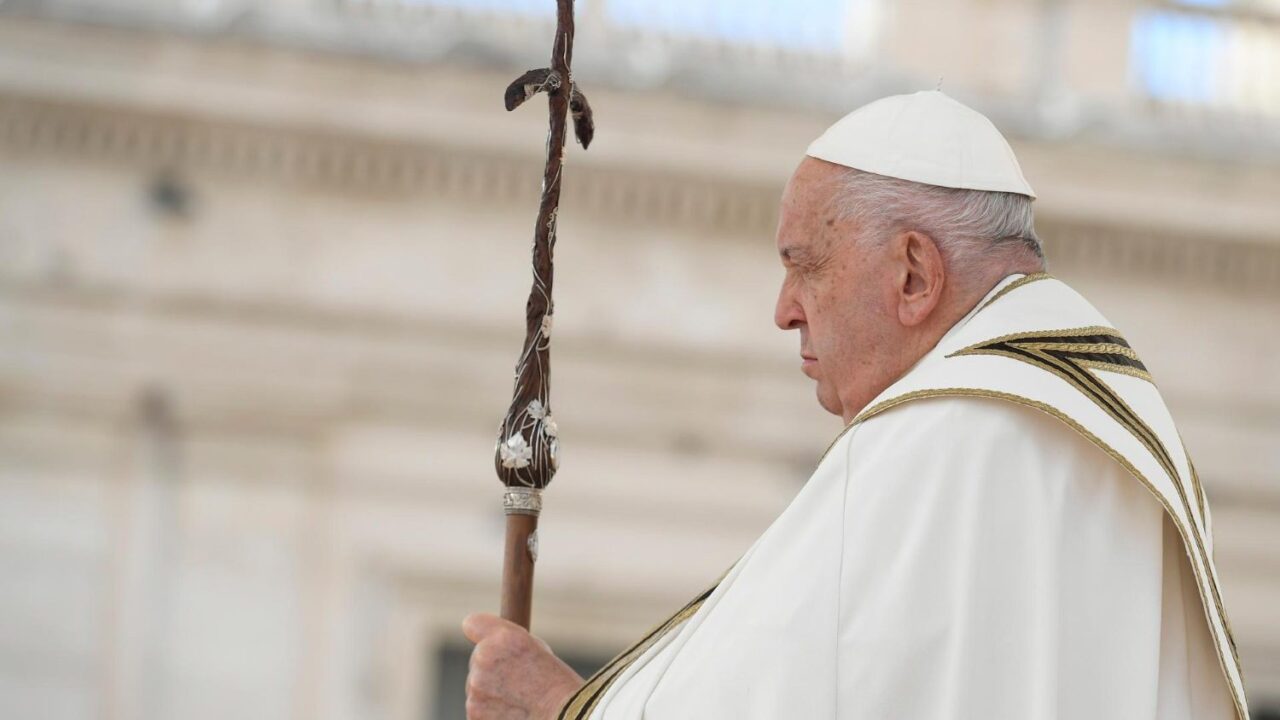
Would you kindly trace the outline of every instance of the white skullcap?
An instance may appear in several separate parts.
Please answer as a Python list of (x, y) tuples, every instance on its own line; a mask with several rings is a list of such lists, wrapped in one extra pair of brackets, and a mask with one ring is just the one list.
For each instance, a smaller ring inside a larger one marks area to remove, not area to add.
[(1011, 147), (987, 117), (938, 91), (923, 91), (912, 94), (891, 96), (870, 103), (841, 118), (809, 146), (806, 155), (866, 172), (935, 186), (1016, 193), (1035, 198), (1034, 192), (1024, 177)]

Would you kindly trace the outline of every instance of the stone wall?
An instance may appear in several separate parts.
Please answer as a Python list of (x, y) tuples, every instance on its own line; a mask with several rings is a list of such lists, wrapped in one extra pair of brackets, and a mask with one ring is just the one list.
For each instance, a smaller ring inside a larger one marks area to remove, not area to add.
[[(260, 44), (9, 17), (0, 21), (0, 448), (0, 716), (55, 718), (423, 718), (434, 704), (440, 645), (460, 641), (460, 616), (496, 605), (502, 527), (490, 458), (519, 343), (543, 131), (539, 112), (504, 114), (496, 102), (507, 75), (462, 65), (411, 66)], [(590, 153), (571, 148), (558, 247), (553, 403), (564, 441), (564, 466), (547, 496), (534, 625), (554, 646), (607, 656), (717, 577), (787, 503), (837, 429), (795, 367), (796, 341), (771, 325), (779, 271), (771, 240), (781, 186), (806, 144), (831, 118), (811, 110), (715, 104), (661, 90), (625, 92), (604, 87), (591, 93), (601, 129)], [(1039, 195), (1040, 225), (1056, 273), (1080, 288), (1132, 339), (1160, 382), (1206, 483), (1215, 512), (1218, 558), (1251, 689), (1259, 699), (1280, 696), (1280, 524), (1280, 382), (1273, 376), (1280, 351), (1280, 166), (1181, 157), (1085, 142), (1019, 139), (1016, 148)]]

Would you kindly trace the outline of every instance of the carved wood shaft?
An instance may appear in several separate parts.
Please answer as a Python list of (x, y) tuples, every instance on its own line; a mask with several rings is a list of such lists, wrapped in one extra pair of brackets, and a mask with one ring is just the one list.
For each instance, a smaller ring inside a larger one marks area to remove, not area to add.
[(506, 534), (501, 602), (501, 617), (528, 629), (531, 623), (532, 593), (536, 546), (537, 515), (509, 514), (506, 518)]
[(513, 400), (502, 426), (495, 463), (499, 478), (509, 487), (545, 488), (555, 473), (557, 442), (552, 424), (549, 432), (543, 414), (550, 411), (549, 392), (550, 361), (549, 346), (553, 312), (552, 290), (554, 277), (553, 258), (570, 95), (570, 67), (573, 29), (573, 0), (558, 0), (557, 32), (553, 48), (551, 70), (558, 79), (548, 85), (549, 128), (542, 192), (535, 228), (532, 252), (533, 281), (526, 305), (526, 337), (517, 367)]
[[(558, 432), (550, 411), (549, 388), (550, 363), (549, 348), (553, 311), (553, 259), (567, 121), (572, 93), (570, 68), (574, 28), (573, 0), (557, 0), (557, 27), (548, 74), (536, 70), (525, 74), (507, 94), (506, 105), (511, 110), (525, 94), (524, 84), (532, 83), (548, 94), (549, 127), (543, 181), (532, 250), (533, 282), (526, 305), (526, 338), (517, 366), (513, 401), (502, 424), (495, 456), (495, 468), (507, 491), (507, 501), (514, 499), (512, 488), (521, 491), (515, 494), (528, 499), (524, 489), (532, 489), (534, 495), (549, 483), (558, 465)], [(528, 628), (531, 618), (532, 586), (536, 547), (537, 509), (527, 508), (513, 512), (508, 508), (502, 591), (502, 617)]]

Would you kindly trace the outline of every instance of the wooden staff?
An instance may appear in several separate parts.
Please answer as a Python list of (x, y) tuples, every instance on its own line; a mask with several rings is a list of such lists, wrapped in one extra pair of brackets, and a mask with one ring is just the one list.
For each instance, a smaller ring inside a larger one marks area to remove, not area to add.
[(530, 628), (533, 572), (537, 556), (537, 523), (541, 508), (541, 494), (558, 468), (558, 430), (551, 412), (549, 398), (549, 347), (553, 314), (552, 288), (553, 260), (567, 119), (571, 113), (577, 139), (585, 149), (593, 137), (594, 129), (590, 106), (572, 81), (571, 66), (574, 27), (573, 0), (557, 0), (557, 23), (550, 67), (531, 70), (518, 77), (505, 91), (505, 105), (509, 112), (540, 91), (548, 94), (549, 126), (543, 184), (532, 250), (533, 282), (526, 306), (526, 336), (515, 374), (513, 401), (502, 424), (495, 453), (495, 467), (505, 487), (504, 507), (507, 517), (501, 608), (501, 616), (526, 628)]

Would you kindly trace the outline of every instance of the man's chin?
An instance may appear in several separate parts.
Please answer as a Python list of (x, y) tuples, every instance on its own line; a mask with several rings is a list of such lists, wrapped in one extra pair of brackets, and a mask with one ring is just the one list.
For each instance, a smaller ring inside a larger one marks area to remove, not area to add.
[(843, 416), (843, 408), (836, 394), (825, 387), (823, 381), (819, 379), (815, 391), (816, 398), (820, 406), (829, 413), (839, 416)]

